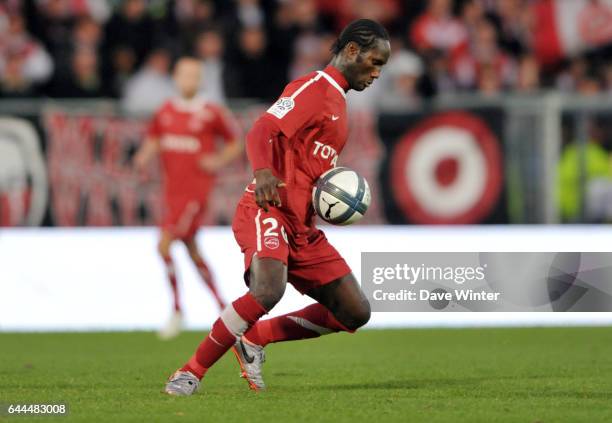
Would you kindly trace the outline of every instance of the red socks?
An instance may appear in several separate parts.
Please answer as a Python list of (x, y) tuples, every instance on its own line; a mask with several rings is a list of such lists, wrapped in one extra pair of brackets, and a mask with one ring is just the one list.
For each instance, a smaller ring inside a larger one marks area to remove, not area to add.
[(172, 258), (169, 256), (162, 256), (166, 269), (167, 277), (171, 287), (172, 291), (173, 298), (174, 304), (174, 311), (180, 312), (181, 310), (178, 290), (177, 279), (175, 271), (175, 267)]
[(202, 279), (209, 289), (215, 298), (221, 310), (225, 308), (225, 304), (223, 300), (219, 294), (215, 283), (211, 273), (208, 267), (204, 261), (200, 259), (194, 260), (194, 262), (200, 275)]
[(200, 345), (195, 353), (186, 365), (180, 369), (184, 371), (189, 371), (201, 379), (209, 368), (228, 350), (233, 346), (237, 339), (241, 337), (247, 329), (253, 325), (261, 317), (267, 312), (256, 300), (249, 292), (235, 301), (224, 309), (221, 315), (214, 324), (210, 333)]
[(270, 343), (277, 342), (313, 338), (330, 333), (342, 331), (353, 332), (338, 322), (331, 312), (321, 304), (315, 303), (301, 310), (266, 320), (259, 321), (248, 330), (245, 334), (246, 339), (256, 345), (265, 346)]

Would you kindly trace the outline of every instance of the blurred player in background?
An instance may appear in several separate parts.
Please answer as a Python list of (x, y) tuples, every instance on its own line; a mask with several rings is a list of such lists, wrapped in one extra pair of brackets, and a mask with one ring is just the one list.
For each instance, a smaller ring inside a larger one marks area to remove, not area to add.
[[(278, 101), (254, 123), (247, 137), (247, 153), (256, 178), (248, 187), (238, 206), (233, 222), (233, 231), (245, 257), (245, 278), (250, 290), (224, 309), (208, 336), (185, 365), (174, 373), (166, 385), (165, 392), (172, 395), (192, 395), (197, 389), (204, 374), (232, 346), (251, 390), (259, 390), (265, 387), (261, 371), (264, 355), (263, 349), (268, 343), (306, 339), (341, 331), (354, 332), (370, 319), (370, 306), (356, 279), (345, 261), (315, 225), (315, 214), (312, 204), (312, 190), (320, 175), (336, 166), (337, 157), (347, 141), (348, 127), (345, 96), (348, 89), (363, 91), (378, 78), (390, 55), (389, 36), (383, 26), (371, 20), (361, 19), (348, 24), (334, 44), (332, 62), (322, 71), (313, 72), (288, 84)], [(285, 315), (259, 321), (282, 299), (288, 280), (298, 291), (315, 299), (317, 303)]]
[[(171, 244), (177, 239), (183, 242), (204, 283), (208, 286), (220, 309), (225, 307), (212, 275), (197, 246), (195, 236), (205, 214), (209, 195), (214, 186), (216, 173), (233, 160), (243, 151), (236, 122), (227, 110), (202, 98), (197, 96), (202, 76), (202, 65), (194, 58), (181, 58), (175, 66), (174, 79), (180, 95), (168, 101), (156, 112), (150, 124), (147, 139), (135, 156), (134, 165), (141, 172), (156, 155), (160, 156), (163, 173), (164, 212), (158, 251), (164, 262), (174, 301), (174, 311), (167, 325), (158, 333), (163, 340), (177, 336), (182, 326), (182, 317), (176, 273), (170, 251)], [(216, 141), (220, 137), (224, 142), (223, 148), (217, 148)]]

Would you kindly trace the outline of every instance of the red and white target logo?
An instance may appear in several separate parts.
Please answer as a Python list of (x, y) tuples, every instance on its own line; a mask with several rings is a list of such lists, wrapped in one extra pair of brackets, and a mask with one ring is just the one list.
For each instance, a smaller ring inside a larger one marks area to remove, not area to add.
[(499, 141), (483, 121), (477, 116), (462, 112), (454, 112), (437, 115), (425, 120), (402, 137), (394, 151), (391, 163), (392, 188), (397, 204), (411, 222), (421, 224), (458, 224), (477, 223), (491, 211), (498, 199), (502, 187), (501, 156), (499, 149)]

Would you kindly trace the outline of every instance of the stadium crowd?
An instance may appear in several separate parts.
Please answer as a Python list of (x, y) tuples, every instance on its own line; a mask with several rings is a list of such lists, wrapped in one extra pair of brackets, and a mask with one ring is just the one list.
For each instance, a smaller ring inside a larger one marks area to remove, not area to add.
[(533, 0), (222, 0), (5, 0), (0, 6), (0, 98), (47, 96), (57, 98), (111, 97), (121, 99), (128, 110), (150, 111), (174, 91), (169, 74), (173, 60), (180, 55), (193, 55), (202, 61), (205, 71), (202, 91), (210, 98), (220, 102), (233, 98), (274, 99), (289, 79), (324, 66), (330, 57), (329, 48), (340, 28), (359, 16), (373, 18), (384, 24), (392, 36), (393, 54), (384, 79), (375, 84), (380, 106), (407, 107), (418, 105), (421, 100), (440, 94), (474, 91), (489, 95), (510, 91), (528, 93), (548, 88), (585, 94), (612, 92), (612, 62), (606, 61), (607, 49), (560, 62), (552, 66), (542, 66), (533, 49)]

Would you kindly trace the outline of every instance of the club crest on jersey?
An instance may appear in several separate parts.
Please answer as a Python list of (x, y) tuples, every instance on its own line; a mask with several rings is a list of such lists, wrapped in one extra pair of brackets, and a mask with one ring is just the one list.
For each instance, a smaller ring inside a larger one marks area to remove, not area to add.
[(269, 237), (271, 236), (264, 238), (264, 244), (267, 248), (272, 249), (276, 249), (279, 247), (280, 243), (278, 238), (276, 237)]
[(290, 97), (282, 97), (267, 110), (267, 112), (275, 116), (280, 119), (282, 118), (290, 111), (295, 107), (295, 101)]

